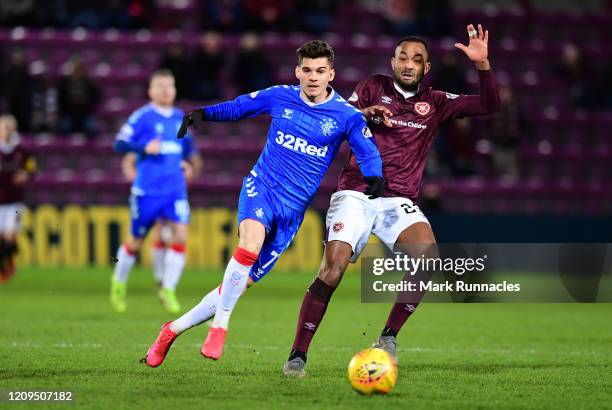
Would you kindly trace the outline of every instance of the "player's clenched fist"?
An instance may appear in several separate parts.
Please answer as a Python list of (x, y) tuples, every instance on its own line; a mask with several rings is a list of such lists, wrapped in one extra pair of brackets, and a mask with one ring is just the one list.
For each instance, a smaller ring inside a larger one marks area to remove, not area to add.
[(374, 199), (378, 198), (382, 196), (384, 191), (384, 178), (377, 176), (370, 176), (368, 177), (364, 177), (368, 185), (363, 194), (367, 194), (369, 199)]
[(177, 138), (183, 138), (187, 132), (188, 128), (192, 126), (197, 129), (204, 120), (204, 112), (201, 108), (188, 113), (184, 115), (182, 122), (177, 135)]
[(386, 127), (391, 127), (393, 126), (389, 119), (393, 114), (387, 107), (380, 105), (375, 105), (362, 109), (361, 112), (363, 113), (367, 120), (376, 123), (380, 123), (380, 120)]
[(152, 140), (145, 146), (145, 153), (151, 155), (157, 155), (160, 153), (161, 149), (161, 145), (160, 140), (159, 138), (156, 138)]

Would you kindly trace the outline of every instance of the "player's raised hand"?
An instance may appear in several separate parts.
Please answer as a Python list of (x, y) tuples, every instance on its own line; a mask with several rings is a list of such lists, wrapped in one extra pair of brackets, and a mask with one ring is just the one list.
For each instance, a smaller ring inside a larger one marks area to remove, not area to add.
[(455, 43), (454, 46), (463, 51), (471, 61), (473, 61), (477, 63), (486, 61), (488, 57), (488, 30), (483, 31), (483, 27), (479, 23), (477, 31), (471, 23), (467, 27), (467, 31), (469, 39), (469, 44), (466, 46), (460, 43)]
[(177, 135), (177, 138), (182, 138), (186, 135), (188, 128), (192, 126), (197, 129), (204, 120), (204, 113), (203, 109), (198, 109), (188, 113), (184, 115), (182, 122)]
[(381, 119), (385, 126), (389, 127), (393, 126), (389, 120), (389, 118), (394, 115), (387, 107), (380, 105), (375, 105), (362, 109), (361, 111), (367, 119), (369, 121), (376, 123), (380, 123)]
[(156, 155), (160, 153), (161, 149), (161, 143), (159, 138), (156, 138), (147, 143), (145, 147), (145, 153), (151, 155)]

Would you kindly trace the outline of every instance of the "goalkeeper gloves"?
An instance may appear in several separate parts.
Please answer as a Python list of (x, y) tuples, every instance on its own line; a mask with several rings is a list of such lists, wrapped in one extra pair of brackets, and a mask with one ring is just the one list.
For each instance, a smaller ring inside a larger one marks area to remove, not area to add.
[(197, 129), (205, 120), (204, 115), (204, 109), (198, 109), (188, 113), (184, 115), (182, 122), (177, 135), (177, 138), (182, 138), (187, 134), (188, 127), (192, 126)]
[(374, 199), (378, 198), (382, 196), (384, 191), (384, 178), (377, 176), (370, 176), (368, 177), (364, 177), (368, 185), (364, 192), (364, 194), (368, 195), (369, 199)]

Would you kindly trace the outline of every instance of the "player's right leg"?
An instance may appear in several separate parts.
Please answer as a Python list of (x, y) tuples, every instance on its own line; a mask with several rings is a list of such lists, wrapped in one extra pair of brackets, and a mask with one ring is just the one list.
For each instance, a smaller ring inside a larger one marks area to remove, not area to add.
[(239, 244), (228, 264), (224, 274), (220, 295), (212, 325), (200, 352), (204, 357), (216, 360), (220, 358), (224, 345), (231, 314), (246, 285), (251, 269), (258, 259), (261, 248), (277, 217), (275, 205), (277, 200), (265, 184), (259, 182), (253, 170), (243, 181), (238, 207), (239, 237)]
[[(152, 367), (156, 367), (162, 364), (174, 340), (181, 334), (187, 330), (211, 319), (215, 314), (220, 295), (221, 284), (206, 294), (203, 298), (197, 305), (177, 319), (171, 322), (168, 322), (162, 326), (160, 333), (148, 352), (146, 358), (146, 364)], [(247, 282), (247, 288), (251, 287), (254, 282), (250, 277)]]
[(330, 300), (348, 266), (352, 253), (352, 246), (348, 243), (337, 240), (326, 243), (323, 260), (319, 269), (317, 276), (307, 289), (300, 309), (294, 341), (289, 357), (283, 367), (284, 375), (301, 377), (305, 375), (304, 369), (306, 362), (309, 345), (323, 318)]
[(245, 219), (239, 223), (239, 244), (228, 264), (224, 274), (220, 295), (212, 325), (201, 349), (201, 354), (205, 357), (215, 360), (219, 359), (222, 354), (231, 314), (239, 298), (245, 289), (251, 268), (257, 260), (266, 236), (266, 228), (263, 223), (253, 219)]
[(164, 276), (164, 268), (166, 252), (169, 244), (164, 239), (162, 232), (167, 226), (165, 221), (157, 220), (150, 232), (152, 245), (151, 250), (151, 257), (154, 279), (157, 286), (157, 290), (161, 289)]
[(136, 260), (136, 253), (140, 250), (145, 236), (155, 221), (158, 208), (155, 198), (150, 198), (143, 196), (131, 195), (130, 200), (131, 230), (131, 234), (125, 243), (118, 247), (114, 270), (111, 280), (110, 301), (114, 309), (119, 313), (125, 312), (127, 305), (126, 301), (127, 289), (127, 282), (132, 268)]
[(298, 318), (296, 333), (291, 352), (283, 368), (284, 374), (292, 376), (303, 376), (310, 343), (323, 318), (332, 295), (339, 284), (348, 264), (356, 260), (367, 242), (376, 213), (376, 200), (370, 200), (363, 194), (351, 191), (339, 191), (332, 196), (326, 220), (327, 230), (327, 242), (325, 248), (323, 260), (317, 275), (305, 294)]

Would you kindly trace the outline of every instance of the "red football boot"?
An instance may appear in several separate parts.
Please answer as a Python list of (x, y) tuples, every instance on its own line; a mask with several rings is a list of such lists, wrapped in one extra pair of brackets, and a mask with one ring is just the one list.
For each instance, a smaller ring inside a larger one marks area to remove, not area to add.
[(206, 339), (203, 344), (201, 349), (201, 353), (204, 357), (209, 358), (214, 360), (218, 360), (222, 354), (225, 341), (227, 334), (227, 330), (220, 327), (219, 328), (211, 327), (208, 334)]
[(162, 327), (160, 333), (154, 343), (149, 349), (147, 353), (146, 360), (147, 365), (154, 368), (162, 364), (171, 346), (177, 337), (178, 335), (170, 329), (171, 322), (166, 322)]

